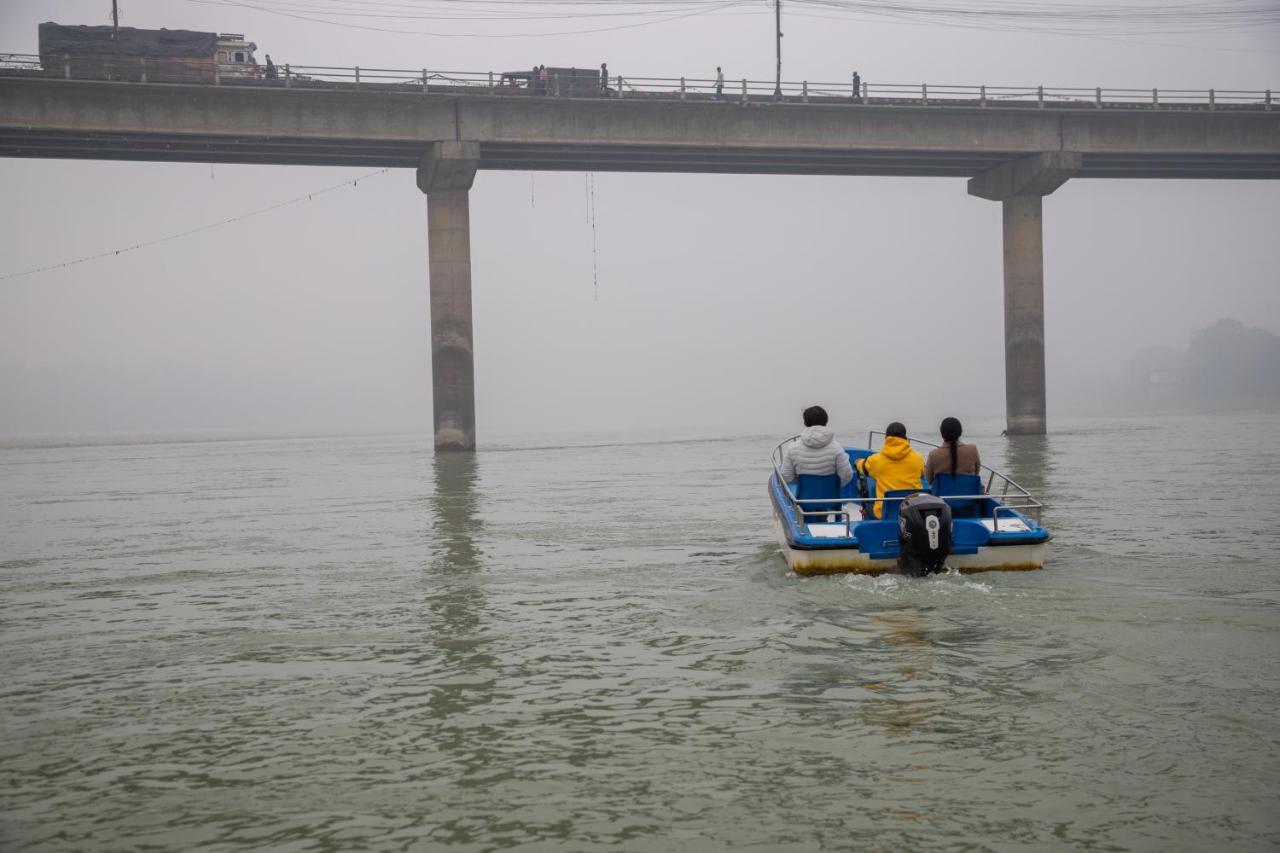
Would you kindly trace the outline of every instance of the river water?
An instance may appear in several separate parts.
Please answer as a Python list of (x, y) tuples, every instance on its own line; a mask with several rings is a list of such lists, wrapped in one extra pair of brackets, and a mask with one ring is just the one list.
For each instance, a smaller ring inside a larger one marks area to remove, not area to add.
[(765, 482), (773, 437), (505, 439), (471, 457), (432, 455), (427, 436), (0, 445), (0, 850), (691, 850), (1276, 850), (1280, 840), (1280, 415), (1225, 415), (1058, 423), (1049, 439), (1002, 439), (993, 425), (976, 431), (984, 459), (1043, 495), (1055, 539), (1045, 571), (915, 579), (842, 576), (802, 579), (788, 573), (772, 538)]

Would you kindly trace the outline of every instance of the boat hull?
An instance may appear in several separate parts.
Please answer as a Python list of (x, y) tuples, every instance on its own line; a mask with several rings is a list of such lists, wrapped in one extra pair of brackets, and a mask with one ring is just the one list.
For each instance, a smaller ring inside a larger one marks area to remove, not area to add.
[[(897, 558), (875, 559), (861, 552), (856, 546), (807, 549), (793, 547), (787, 536), (785, 528), (775, 509), (773, 522), (782, 552), (791, 570), (800, 575), (814, 575), (848, 573), (877, 575), (895, 571), (897, 567)], [(1047, 553), (1047, 541), (1033, 543), (981, 547), (976, 554), (952, 554), (947, 561), (948, 567), (967, 574), (994, 571), (1022, 571), (1042, 569)]]

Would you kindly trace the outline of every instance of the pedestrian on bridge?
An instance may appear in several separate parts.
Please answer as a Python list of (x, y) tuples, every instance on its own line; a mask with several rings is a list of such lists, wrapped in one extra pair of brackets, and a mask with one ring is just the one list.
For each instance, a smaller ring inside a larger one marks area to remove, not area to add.
[(723, 100), (723, 89), (725, 81), (724, 74), (721, 67), (717, 66), (717, 74), (715, 80), (715, 100)]
[(265, 74), (265, 78), (271, 80), (277, 79), (278, 74), (277, 69), (272, 60), (270, 54), (266, 54)]
[(602, 96), (609, 97), (610, 92), (608, 84), (609, 78), (607, 63), (602, 63), (600, 75), (600, 92)]

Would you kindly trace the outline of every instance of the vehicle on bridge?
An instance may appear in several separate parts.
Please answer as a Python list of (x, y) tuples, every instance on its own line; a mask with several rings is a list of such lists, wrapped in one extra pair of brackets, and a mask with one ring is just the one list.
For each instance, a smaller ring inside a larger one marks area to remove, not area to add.
[(527, 71), (518, 71), (502, 72), (498, 86), (499, 91), (503, 93), (509, 93), (513, 90), (518, 91), (533, 91), (537, 88), (538, 76), (533, 70)]
[(538, 77), (532, 70), (502, 72), (497, 89), (500, 93), (518, 93), (543, 94), (570, 97), (588, 97), (601, 95), (602, 89), (601, 72), (597, 69), (584, 69), (573, 67), (548, 67), (545, 88)]
[(223, 78), (247, 80), (261, 78), (263, 73), (255, 58), (256, 45), (240, 34), (161, 29), (156, 30), (127, 27), (68, 25), (46, 22), (38, 27), (40, 64), (44, 74), (80, 79), (163, 82), (211, 82)]
[[(896, 571), (920, 575), (946, 567), (966, 573), (1000, 570), (1042, 569), (1051, 535), (1037, 520), (1042, 504), (1008, 477), (983, 465), (984, 476), (938, 474), (935, 482), (913, 490), (887, 492), (883, 498), (883, 519), (858, 509), (870, 507), (877, 500), (874, 479), (858, 477), (842, 488), (837, 476), (800, 475), (794, 485), (783, 481), (781, 467), (788, 445), (799, 439), (798, 435), (779, 444), (773, 452), (774, 471), (768, 485), (778, 539), (791, 570), (801, 575), (840, 573), (878, 574)], [(874, 438), (882, 433), (871, 432), (867, 448), (845, 447), (851, 463), (871, 455)], [(910, 438), (913, 443), (936, 448), (932, 443)]]

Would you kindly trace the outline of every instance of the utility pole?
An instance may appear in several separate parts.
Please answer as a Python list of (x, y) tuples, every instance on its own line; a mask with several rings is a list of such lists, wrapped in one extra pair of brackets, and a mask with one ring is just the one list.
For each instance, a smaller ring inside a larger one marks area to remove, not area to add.
[(120, 47), (118, 37), (118, 24), (119, 20), (118, 9), (118, 0), (112, 0), (112, 37), (115, 66), (110, 77), (114, 80), (115, 74), (119, 73), (120, 63)]
[(781, 81), (781, 40), (782, 36), (781, 25), (781, 8), (782, 0), (775, 0), (776, 22), (775, 30), (776, 36), (776, 46), (777, 66), (776, 70), (775, 99), (780, 100), (782, 96)]

